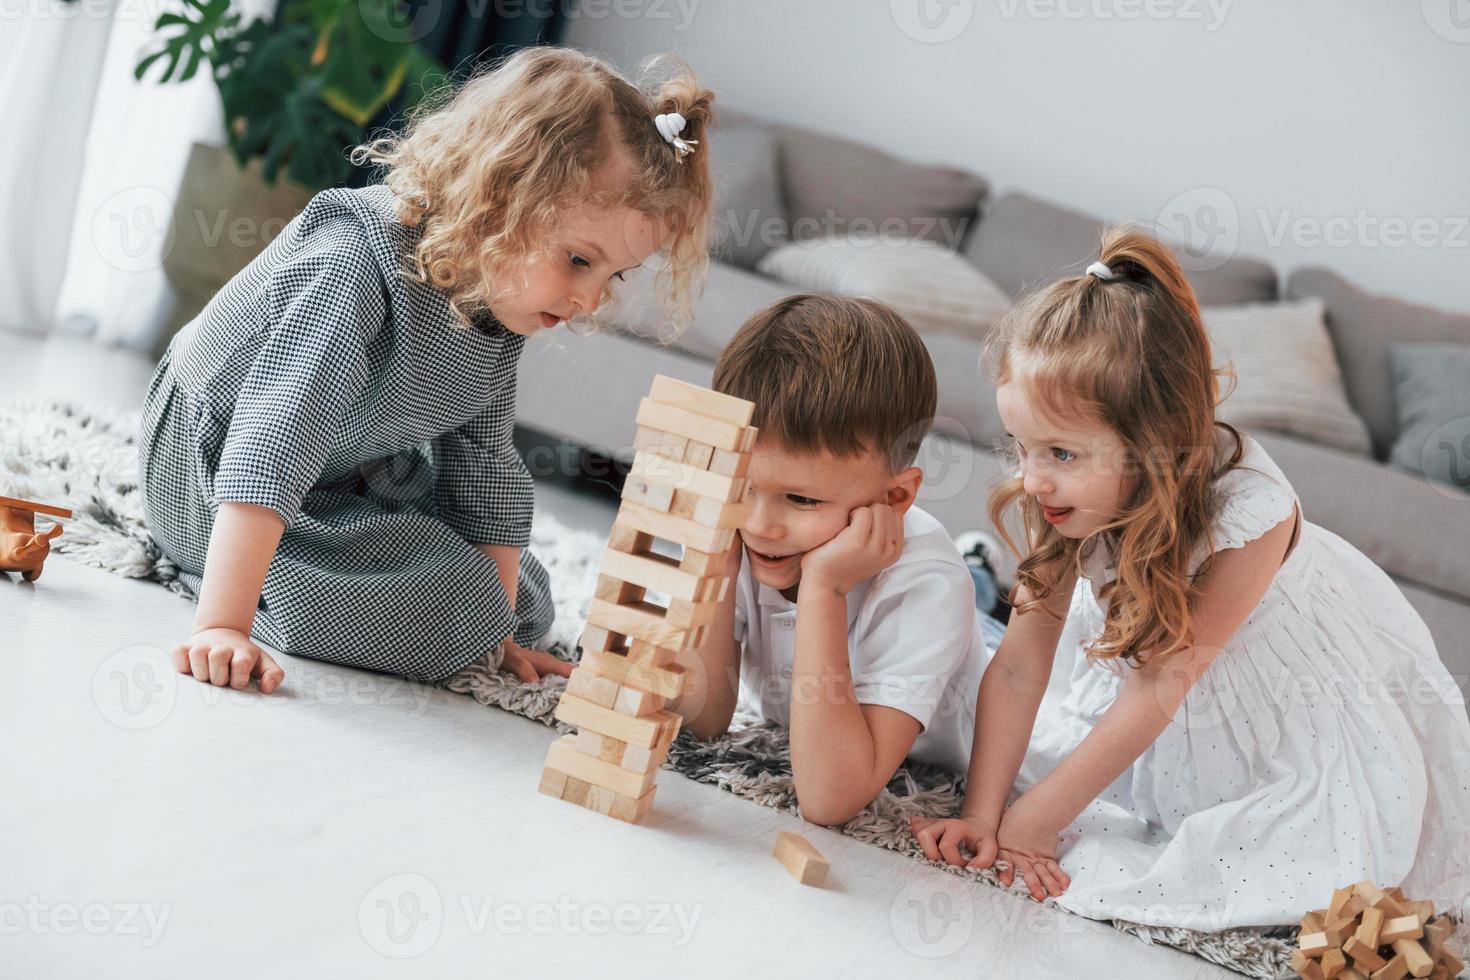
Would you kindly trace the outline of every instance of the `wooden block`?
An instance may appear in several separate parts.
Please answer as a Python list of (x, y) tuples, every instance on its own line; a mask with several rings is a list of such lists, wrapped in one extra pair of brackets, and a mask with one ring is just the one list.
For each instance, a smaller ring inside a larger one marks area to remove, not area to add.
[(571, 777), (628, 797), (638, 798), (653, 786), (656, 770), (641, 773), (629, 771), (614, 763), (605, 761), (578, 751), (575, 746), (576, 736), (566, 735), (554, 742), (547, 756), (546, 767), (565, 773)]
[(568, 778), (566, 774), (548, 768), (543, 770), (538, 791), (544, 794), (560, 799), (563, 794)]
[(637, 503), (659, 512), (666, 512), (671, 508), (676, 488), (668, 482), (655, 479), (647, 474), (630, 474), (625, 480), (621, 500)]
[(671, 699), (680, 696), (685, 680), (685, 670), (676, 663), (660, 668), (631, 664), (626, 656), (615, 652), (597, 651), (585, 651), (578, 665), (612, 678), (625, 685), (641, 688)]
[(0, 507), (7, 507), (54, 517), (69, 519), (73, 517), (73, 510), (24, 499), (5, 496), (0, 496)]
[(587, 728), (633, 745), (651, 747), (664, 737), (671, 726), (676, 731), (682, 717), (666, 710), (642, 717), (622, 714), (571, 694), (563, 693), (554, 716), (568, 725)]
[(1306, 969), (1308, 964), (1316, 962), (1310, 958), (1298, 948), (1292, 951), (1290, 957), (1290, 965), (1299, 975)]
[(667, 541), (702, 551), (720, 553), (729, 548), (734, 541), (734, 530), (699, 523), (690, 519), (663, 513), (635, 502), (624, 500), (618, 512), (617, 522), (645, 532)]
[(606, 814), (610, 808), (616, 794), (604, 787), (573, 777), (568, 777), (567, 786), (563, 793), (562, 799), (576, 804), (597, 812)]
[(584, 652), (599, 651), (624, 652), (627, 647), (626, 637), (598, 626), (590, 624), (584, 627), (578, 644)]
[(668, 621), (665, 610), (654, 604), (643, 602), (616, 605), (594, 597), (590, 605), (587, 616), (587, 622), (629, 638), (642, 639), (659, 646), (682, 651), (687, 646), (689, 631), (686, 625)]
[[(745, 481), (739, 478), (729, 477), (696, 468), (684, 463), (646, 452), (638, 452), (634, 458), (629, 478), (641, 477), (723, 503), (738, 502), (743, 492)], [(626, 489), (623, 497), (628, 496)]]
[(698, 577), (682, 570), (678, 560), (657, 554), (632, 555), (609, 549), (603, 553), (601, 561), (602, 574), (677, 598), (693, 601), (700, 597), (702, 580)]
[(1435, 962), (1421, 943), (1411, 939), (1400, 939), (1391, 944), (1396, 954), (1403, 956), (1410, 975), (1420, 978), (1427, 977), (1432, 970)]
[(589, 755), (602, 761), (620, 765), (627, 743), (588, 729), (581, 729), (575, 735), (574, 748), (581, 753)]
[(659, 769), (667, 758), (678, 731), (671, 731), (667, 738), (656, 745), (647, 747), (628, 745), (619, 764), (633, 771), (642, 772)]
[[(714, 528), (731, 529), (738, 528), (744, 521), (748, 512), (748, 505), (741, 501), (725, 502), (713, 498), (701, 496), (686, 490), (676, 490), (667, 512), (673, 516), (687, 519), (701, 525)], [(740, 494), (744, 496), (744, 481), (741, 481)]]
[(1302, 934), (1299, 938), (1299, 947), (1305, 956), (1316, 958), (1323, 955), (1333, 944), (1324, 932)]
[(1299, 972), (1303, 980), (1325, 980), (1325, 974), (1319, 960), (1307, 959)]
[(642, 587), (607, 574), (600, 574), (598, 578), (594, 593), (595, 597), (616, 604), (622, 604), (640, 601), (644, 598), (646, 590)]
[(1421, 938), (1424, 934), (1424, 925), (1416, 915), (1407, 915), (1386, 921), (1379, 935), (1379, 942), (1383, 944), (1391, 944), (1398, 939), (1413, 938)]
[(1370, 976), (1372, 980), (1400, 980), (1409, 974), (1403, 954), (1397, 954), (1392, 958), (1381, 968), (1372, 972)]
[(1318, 932), (1324, 931), (1326, 922), (1326, 910), (1315, 910), (1307, 913), (1303, 918), (1299, 930), (1299, 934)]
[(1339, 975), (1339, 980), (1369, 980), (1368, 975), (1350, 966)]
[(635, 799), (619, 796), (615, 797), (611, 806), (607, 812), (608, 816), (630, 823), (636, 823), (646, 816), (651, 806), (657, 787), (653, 786), (642, 796)]
[[(682, 628), (689, 629), (711, 625), (719, 613), (719, 603), (714, 601), (696, 602), (675, 598), (670, 603), (664, 615), (665, 622)], [(682, 649), (680, 646), (673, 649)]]
[(1348, 966), (1347, 958), (1340, 948), (1332, 948), (1319, 960), (1324, 979), (1331, 980), (1343, 972)]
[(802, 835), (782, 830), (778, 834), (772, 853), (794, 878), (803, 884), (819, 886), (825, 881), (829, 870), (829, 864), (816, 848)]
[(1443, 917), (1439, 917), (1430, 920), (1424, 924), (1424, 936), (1431, 948), (1441, 947), (1449, 936), (1453, 934), (1453, 925)]
[(1335, 921), (1346, 914), (1343, 909), (1349, 899), (1354, 893), (1354, 886), (1350, 885), (1337, 889), (1334, 893), (1328, 908), (1328, 913), (1325, 918), (1328, 921)]
[(651, 452), (677, 459), (682, 459), (688, 447), (690, 441), (685, 437), (646, 426), (638, 426), (635, 432), (634, 449)]
[(1354, 965), (1371, 973), (1380, 969), (1388, 962), (1382, 958), (1373, 947), (1368, 946), (1354, 935), (1348, 938), (1342, 947), (1343, 951), (1352, 958)]
[(676, 733), (671, 733), (654, 746), (632, 746), (625, 742), (588, 730), (579, 730), (574, 745), (577, 751), (636, 773), (645, 773), (659, 768), (667, 758)]
[(1407, 901), (1401, 888), (1397, 886), (1382, 889), (1401, 903)]
[(655, 694), (630, 687), (619, 687), (617, 695), (611, 707), (620, 713), (641, 717), (653, 714), (662, 710), (667, 700)]
[(754, 411), (754, 405), (749, 401), (677, 380), (660, 374), (655, 376), (650, 389), (650, 398), (661, 403), (741, 426), (748, 426)]
[(684, 464), (699, 470), (708, 470), (715, 449), (710, 445), (693, 441), (689, 441), (686, 446), (681, 459)]
[(720, 576), (724, 569), (728, 551), (720, 552), (708, 552), (686, 547), (682, 553), (679, 564), (680, 569), (699, 578), (715, 576)]
[(1412, 915), (1417, 917), (1421, 923), (1426, 923), (1434, 917), (1434, 911), (1433, 902), (1426, 900), (1402, 903), (1405, 910), (1405, 915)]
[(747, 475), (752, 457), (749, 452), (718, 449), (713, 449), (711, 458), (706, 468), (713, 472), (732, 477), (743, 477)]
[(708, 444), (717, 449), (740, 450), (748, 438), (754, 440), (746, 433), (755, 431), (744, 426), (698, 414), (645, 397), (641, 401), (636, 417), (637, 424), (653, 428)]
[(665, 667), (675, 662), (678, 655), (678, 651), (656, 646), (643, 640), (633, 640), (627, 658), (630, 664), (647, 667)]
[(612, 708), (616, 702), (621, 688), (616, 681), (587, 670), (574, 669), (566, 685), (566, 693), (603, 707)]
[(1344, 916), (1327, 926), (1324, 930), (1332, 941), (1339, 946), (1355, 933), (1357, 926), (1357, 918)]
[(1364, 944), (1375, 948), (1381, 945), (1379, 938), (1385, 919), (1382, 909), (1370, 907), (1364, 911), (1355, 934)]
[(758, 438), (759, 429), (755, 427), (749, 427), (745, 429), (737, 451), (748, 453), (753, 450)]
[(630, 526), (616, 522), (610, 530), (608, 546), (615, 550), (631, 554), (641, 554), (650, 550), (655, 536)]
[(1440, 947), (1437, 966), (1444, 966), (1449, 976), (1454, 977), (1458, 976), (1464, 968), (1465, 964), (1455, 953), (1446, 947)]

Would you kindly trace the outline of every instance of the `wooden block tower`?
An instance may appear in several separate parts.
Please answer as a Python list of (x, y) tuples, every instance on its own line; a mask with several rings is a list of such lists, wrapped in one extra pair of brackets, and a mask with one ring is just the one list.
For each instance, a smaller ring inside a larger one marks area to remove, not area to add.
[[(757, 432), (749, 423), (754, 407), (750, 402), (658, 375), (637, 413), (636, 453), (600, 570), (581, 643), (582, 655), (556, 710), (556, 717), (580, 730), (555, 742), (548, 755), (539, 791), (631, 823), (646, 815), (655, 791), (655, 778), (679, 729), (681, 717), (664, 706), (683, 689), (684, 670), (674, 662), (680, 651), (700, 646), (730, 583), (722, 572), (744, 511), (748, 467)], [(678, 560), (653, 551), (655, 538), (683, 547)], [(667, 607), (647, 600), (649, 591), (668, 596)]]

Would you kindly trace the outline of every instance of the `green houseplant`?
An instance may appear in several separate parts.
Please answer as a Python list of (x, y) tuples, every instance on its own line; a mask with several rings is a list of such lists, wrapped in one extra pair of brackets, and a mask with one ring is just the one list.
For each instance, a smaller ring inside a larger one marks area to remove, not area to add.
[(181, 0), (178, 8), (161, 14), (153, 24), (159, 43), (144, 54), (133, 72), (139, 82), (156, 73), (158, 83), (185, 83), (207, 69), (221, 98), (227, 146), (194, 143), (177, 191), (163, 270), (172, 288), (172, 302), (154, 352), (159, 355), (175, 333), (199, 313), (218, 289), (260, 253), (316, 191), (362, 180), (347, 157), (347, 149), (366, 140), (379, 117), (411, 109), (449, 80), (441, 65), (416, 43), (401, 0), (282, 0), (273, 19), (257, 18), (246, 24), (230, 0)]
[(245, 26), (229, 0), (182, 0), (181, 11), (161, 13), (153, 26), (162, 43), (138, 62), (134, 76), (140, 81), (157, 65), (161, 65), (160, 83), (188, 81), (207, 65), (221, 98), (230, 150), (241, 167), (258, 157), (266, 183), (274, 183), (283, 169), (289, 179), (307, 188), (322, 189), (342, 183), (353, 174), (344, 149), (363, 140), (372, 121), (395, 100), (406, 111), (447, 80), (441, 65), (416, 43), (398, 0), (282, 0), (274, 21), (258, 17)]

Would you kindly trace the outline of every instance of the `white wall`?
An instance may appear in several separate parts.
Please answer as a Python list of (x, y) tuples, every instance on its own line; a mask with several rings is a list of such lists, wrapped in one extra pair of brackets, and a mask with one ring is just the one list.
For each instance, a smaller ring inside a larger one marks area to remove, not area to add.
[(1369, 290), (1470, 311), (1470, 0), (844, 0), (578, 0), (565, 42), (631, 65), (648, 54), (675, 49), (689, 59), (726, 106), (883, 145), (904, 158), (965, 166), (989, 178), (997, 190), (1022, 189), (1108, 218), (1176, 222), (1209, 206), (1221, 217), (1216, 247), (1266, 259), (1283, 272), (1305, 265), (1327, 266)]

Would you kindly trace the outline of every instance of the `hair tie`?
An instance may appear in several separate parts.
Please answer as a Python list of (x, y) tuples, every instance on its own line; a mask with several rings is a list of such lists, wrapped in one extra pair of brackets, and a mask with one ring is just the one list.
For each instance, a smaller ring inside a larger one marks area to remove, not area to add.
[(1116, 273), (1108, 266), (1100, 261), (1096, 261), (1087, 267), (1086, 274), (1105, 281), (1114, 281), (1117, 277)]
[(686, 125), (686, 120), (680, 113), (657, 114), (654, 118), (655, 125), (663, 139), (673, 147), (678, 158), (682, 158), (694, 152), (693, 148), (700, 141), (694, 140), (685, 140), (680, 136)]

